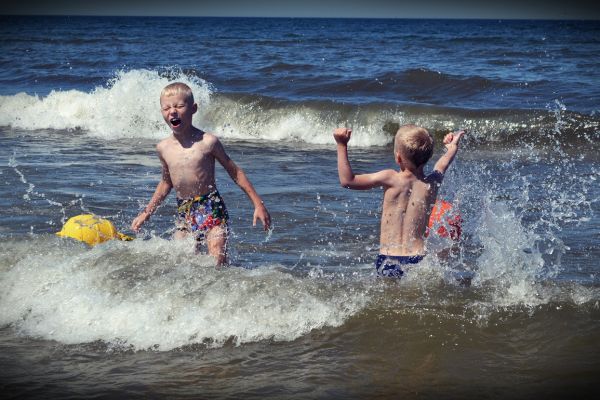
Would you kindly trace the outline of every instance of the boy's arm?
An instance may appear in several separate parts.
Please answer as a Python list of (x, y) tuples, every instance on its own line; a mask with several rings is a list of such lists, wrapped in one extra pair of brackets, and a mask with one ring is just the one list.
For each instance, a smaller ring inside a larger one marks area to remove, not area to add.
[(236, 165), (226, 153), (220, 141), (217, 139), (213, 149), (213, 155), (221, 164), (235, 183), (245, 192), (252, 202), (255, 208), (253, 216), (253, 226), (256, 225), (257, 220), (261, 220), (265, 231), (269, 229), (271, 225), (271, 219), (269, 214), (260, 197), (247, 177), (242, 169)]
[(434, 166), (434, 170), (444, 174), (454, 159), (457, 153), (458, 149), (458, 145), (461, 138), (466, 131), (462, 130), (456, 132), (450, 133), (445, 136), (443, 142), (447, 150), (446, 153), (441, 156)]
[(133, 221), (131, 225), (131, 229), (136, 232), (138, 232), (143, 224), (147, 221), (170, 192), (172, 188), (172, 184), (168, 168), (163, 158), (159, 155), (162, 166), (162, 176), (150, 201), (144, 209)]
[(348, 157), (347, 148), (347, 144), (350, 139), (352, 130), (345, 128), (339, 128), (334, 131), (334, 138), (337, 143), (337, 158), (338, 172), (340, 183), (343, 187), (358, 190), (366, 190), (375, 187), (385, 185), (390, 174), (390, 170), (386, 170), (370, 174), (363, 174), (355, 175), (352, 170)]

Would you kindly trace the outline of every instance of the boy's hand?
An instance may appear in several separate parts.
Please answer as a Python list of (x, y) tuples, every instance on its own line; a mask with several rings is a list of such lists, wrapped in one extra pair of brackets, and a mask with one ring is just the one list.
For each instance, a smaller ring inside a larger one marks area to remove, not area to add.
[(465, 133), (466, 132), (464, 130), (456, 131), (456, 132), (449, 133), (444, 137), (443, 142), (446, 147), (447, 147), (452, 144), (458, 145), (459, 142), (461, 138)]
[(335, 140), (338, 144), (344, 144), (344, 145), (348, 143), (351, 137), (352, 130), (347, 128), (336, 128), (333, 135)]
[(255, 208), (253, 219), (253, 226), (256, 226), (256, 223), (259, 218), (263, 224), (265, 232), (266, 231), (270, 228), (271, 224), (271, 219), (269, 214), (266, 208), (261, 204), (260, 206), (256, 207)]
[(133, 220), (131, 225), (131, 229), (135, 232), (139, 232), (139, 231), (141, 227), (148, 218), (148, 214), (144, 211)]

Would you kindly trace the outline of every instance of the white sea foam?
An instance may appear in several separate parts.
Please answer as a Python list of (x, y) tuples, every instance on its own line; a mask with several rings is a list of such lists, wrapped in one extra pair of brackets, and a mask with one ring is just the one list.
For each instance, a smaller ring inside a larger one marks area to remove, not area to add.
[[(364, 147), (389, 145), (392, 141), (395, 125), (413, 123), (427, 127), (431, 132), (467, 128), (470, 140), (489, 143), (506, 141), (511, 132), (529, 132), (546, 131), (552, 128), (533, 114), (509, 115), (490, 117), (485, 114), (466, 116), (460, 110), (424, 109), (386, 105), (350, 105), (331, 103), (278, 101), (254, 95), (243, 97), (225, 95), (216, 91), (211, 83), (179, 71), (170, 71), (168, 78), (158, 71), (141, 69), (117, 72), (114, 78), (88, 92), (78, 90), (54, 91), (44, 96), (25, 93), (0, 97), (0, 125), (27, 130), (50, 129), (65, 131), (78, 130), (85, 134), (110, 140), (125, 138), (142, 139), (159, 139), (168, 134), (168, 129), (161, 116), (158, 102), (160, 92), (165, 85), (174, 81), (186, 82), (193, 90), (200, 111), (194, 116), (194, 123), (197, 127), (214, 132), (224, 139), (306, 143), (320, 145), (332, 143), (332, 130), (340, 126), (351, 126), (355, 132), (349, 146)], [(588, 121), (589, 137), (584, 137), (593, 142), (593, 127), (597, 127), (597, 121)], [(551, 112), (560, 117), (566, 108), (559, 103), (559, 110)], [(563, 121), (560, 128), (568, 125)], [(580, 126), (574, 121), (573, 127)]]
[(315, 329), (340, 325), (350, 316), (361, 310), (368, 301), (368, 295), (345, 290), (327, 281), (297, 278), (268, 266), (253, 270), (232, 267), (218, 272), (211, 257), (205, 256), (189, 257), (192, 246), (184, 241), (168, 241), (154, 238), (147, 241), (111, 242), (88, 249), (79, 243), (64, 241), (58, 247), (53, 239), (37, 245), (20, 243), (12, 246), (21, 247), (14, 259), (0, 268), (0, 281), (4, 282), (0, 297), (0, 326), (11, 325), (24, 334), (69, 344), (102, 341), (142, 349), (151, 348), (165, 350), (195, 343), (219, 346), (232, 339), (236, 344), (264, 340), (290, 341)]
[[(258, 139), (272, 141), (297, 142), (315, 144), (329, 144), (333, 143), (332, 133), (335, 128), (352, 121), (344, 118), (339, 111), (319, 109), (315, 106), (304, 105), (300, 106), (289, 105), (278, 107), (263, 108), (258, 104), (242, 104), (226, 98), (221, 97), (210, 105), (202, 117), (202, 121), (220, 136), (225, 138), (240, 139)], [(382, 127), (388, 119), (400, 117), (386, 113), (379, 113), (364, 111), (351, 117), (363, 122), (362, 126), (354, 128), (353, 140), (349, 143), (354, 146), (382, 146), (391, 142), (391, 136), (383, 131)]]
[(363, 147), (388, 145), (392, 142), (395, 125), (413, 123), (424, 126), (433, 131), (443, 131), (462, 128), (468, 129), (470, 138), (487, 142), (505, 141), (507, 132), (523, 130), (534, 131), (542, 129), (530, 116), (514, 117), (501, 117), (489, 119), (484, 115), (477, 117), (465, 117), (458, 112), (430, 109), (426, 111), (392, 106), (330, 104), (314, 102), (295, 103), (255, 96), (237, 97), (217, 93), (211, 83), (179, 71), (171, 71), (168, 78), (157, 71), (140, 69), (119, 72), (103, 86), (98, 86), (88, 93), (79, 90), (53, 91), (45, 96), (22, 93), (0, 97), (0, 125), (27, 130), (52, 129), (65, 131), (78, 130), (85, 134), (110, 140), (125, 138), (142, 139), (160, 139), (169, 133), (160, 113), (159, 94), (165, 85), (174, 81), (186, 82), (192, 89), (199, 107), (193, 122), (197, 127), (214, 132), (224, 139), (306, 143), (320, 145), (332, 143), (332, 131), (339, 126), (352, 126), (354, 133), (350, 146)]
[(70, 130), (79, 130), (87, 134), (108, 139), (133, 138), (159, 139), (168, 134), (168, 129), (161, 116), (158, 102), (161, 89), (171, 81), (182, 81), (192, 88), (199, 110), (194, 117), (194, 124), (203, 129), (214, 132), (225, 139), (257, 140), (299, 142), (315, 144), (332, 144), (332, 132), (341, 122), (348, 123), (360, 121), (360, 126), (356, 126), (351, 146), (376, 146), (391, 143), (391, 138), (381, 127), (389, 120), (401, 120), (403, 115), (387, 112), (379, 113), (366, 111), (354, 113), (350, 120), (338, 112), (319, 109), (318, 106), (285, 106), (266, 109), (257, 104), (233, 100), (224, 96), (214, 96), (211, 84), (203, 80), (180, 73), (167, 78), (155, 71), (145, 70), (119, 72), (106, 86), (98, 87), (88, 93), (79, 90), (53, 91), (44, 97), (23, 93), (10, 96), (0, 96), (0, 125), (29, 130), (41, 129)]
[[(112, 139), (127, 137), (142, 137), (156, 138), (165, 136), (166, 128), (160, 112), (159, 97), (162, 88), (170, 82), (167, 78), (161, 77), (156, 71), (142, 70), (136, 70), (127, 72), (120, 72), (104, 87), (97, 87), (89, 93), (77, 90), (53, 91), (44, 97), (22, 93), (12, 96), (0, 96), (0, 125), (30, 130), (37, 129), (46, 129), (69, 130), (80, 129), (92, 135)], [(195, 99), (201, 106), (207, 104), (211, 91), (209, 85), (201, 79), (194, 79), (181, 74), (175, 78), (191, 86)]]

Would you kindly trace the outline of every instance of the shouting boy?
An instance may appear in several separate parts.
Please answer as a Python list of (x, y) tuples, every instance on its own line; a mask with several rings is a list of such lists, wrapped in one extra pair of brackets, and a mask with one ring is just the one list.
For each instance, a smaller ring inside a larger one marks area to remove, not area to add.
[(247, 194), (254, 206), (253, 225), (260, 219), (266, 231), (271, 225), (270, 216), (261, 199), (241, 168), (230, 159), (218, 138), (193, 126), (192, 117), (198, 108), (193, 96), (191, 88), (185, 84), (177, 82), (168, 85), (161, 91), (160, 100), (162, 116), (172, 132), (169, 137), (159, 142), (156, 147), (162, 167), (162, 176), (148, 205), (132, 222), (131, 228), (137, 232), (150, 217), (174, 187), (177, 197), (177, 218), (175, 238), (179, 239), (193, 234), (196, 239), (196, 252), (201, 244), (205, 243), (209, 254), (215, 257), (218, 265), (226, 264), (227, 260), (228, 214), (225, 204), (216, 187), (215, 178), (215, 159), (221, 164), (235, 183)]

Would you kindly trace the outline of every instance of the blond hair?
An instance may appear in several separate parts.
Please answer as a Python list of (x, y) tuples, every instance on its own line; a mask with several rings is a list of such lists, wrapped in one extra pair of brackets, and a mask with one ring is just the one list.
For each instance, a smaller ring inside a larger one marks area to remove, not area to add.
[(394, 148), (395, 153), (399, 152), (404, 157), (418, 167), (426, 163), (431, 157), (433, 153), (434, 141), (432, 137), (426, 129), (412, 124), (408, 124), (400, 127), (397, 132), (395, 137)]
[(179, 82), (174, 82), (164, 87), (161, 92), (161, 97), (167, 97), (179, 94), (183, 94), (186, 96), (186, 100), (188, 100), (190, 104), (194, 104), (194, 97), (191, 88), (187, 85), (183, 83)]

